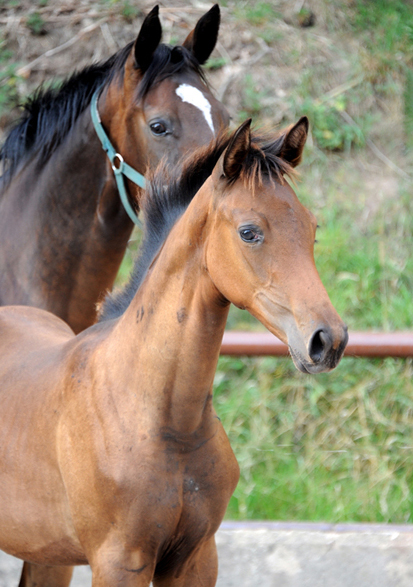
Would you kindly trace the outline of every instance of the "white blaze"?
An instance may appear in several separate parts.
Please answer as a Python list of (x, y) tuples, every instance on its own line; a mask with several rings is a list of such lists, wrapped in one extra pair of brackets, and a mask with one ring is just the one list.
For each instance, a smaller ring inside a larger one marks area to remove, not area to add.
[(211, 114), (211, 105), (200, 90), (194, 87), (187, 84), (182, 84), (176, 89), (176, 93), (183, 101), (191, 104), (198, 108), (203, 114), (213, 134), (215, 134), (214, 127)]

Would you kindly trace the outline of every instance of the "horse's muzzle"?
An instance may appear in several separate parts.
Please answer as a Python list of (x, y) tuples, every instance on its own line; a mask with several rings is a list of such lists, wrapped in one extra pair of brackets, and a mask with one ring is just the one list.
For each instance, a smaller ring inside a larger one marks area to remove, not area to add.
[(326, 326), (321, 327), (314, 331), (309, 340), (307, 351), (309, 360), (301, 356), (299, 352), (290, 346), (289, 349), (295, 365), (301, 372), (312, 374), (329, 371), (335, 368), (338, 364), (343, 354), (348, 341), (348, 331), (347, 326), (343, 324), (339, 331), (334, 332), (330, 327)]

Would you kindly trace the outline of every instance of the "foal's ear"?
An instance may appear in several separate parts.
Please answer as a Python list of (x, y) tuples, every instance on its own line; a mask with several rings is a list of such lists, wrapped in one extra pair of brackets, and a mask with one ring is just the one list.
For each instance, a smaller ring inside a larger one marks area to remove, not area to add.
[(251, 130), (250, 132), (251, 119), (248, 119), (235, 131), (223, 155), (221, 171), (221, 175), (225, 176), (229, 180), (235, 180), (238, 176), (251, 145)]
[(309, 126), (309, 122), (307, 116), (302, 116), (299, 121), (285, 132), (283, 144), (281, 148), (280, 157), (290, 163), (292, 167), (296, 167), (301, 161), (302, 154), (307, 138)]
[(189, 34), (182, 45), (194, 55), (198, 62), (202, 65), (207, 61), (215, 46), (217, 41), (220, 23), (220, 9), (217, 3), (204, 15), (200, 18), (195, 27)]
[(159, 8), (157, 4), (145, 18), (140, 31), (134, 45), (135, 67), (140, 69), (144, 72), (147, 70), (153, 59), (153, 55), (159, 44), (162, 36), (162, 29), (159, 17)]

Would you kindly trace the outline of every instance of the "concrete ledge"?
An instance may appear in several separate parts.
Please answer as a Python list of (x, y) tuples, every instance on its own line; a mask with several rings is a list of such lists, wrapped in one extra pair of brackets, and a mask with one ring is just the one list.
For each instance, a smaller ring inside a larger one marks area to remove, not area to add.
[(220, 587), (334, 587), (411, 587), (413, 583), (413, 526), (364, 525), (347, 524), (333, 525), (323, 524), (261, 523), (224, 523), (216, 537), (220, 555)]
[[(413, 525), (326, 524), (267, 522), (224, 522), (217, 534), (220, 568), (217, 587), (373, 587), (411, 587), (413, 583)], [(17, 587), (22, 562), (0, 552), (0, 587)], [(91, 587), (91, 576), (89, 567), (77, 567), (71, 587)]]

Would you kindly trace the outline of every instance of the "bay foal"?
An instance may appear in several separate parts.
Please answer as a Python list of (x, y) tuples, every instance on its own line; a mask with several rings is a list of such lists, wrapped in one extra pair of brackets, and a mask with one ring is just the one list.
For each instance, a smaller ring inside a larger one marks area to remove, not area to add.
[(222, 138), (187, 163), (180, 177), (174, 178), (161, 169), (153, 178), (144, 202), (145, 240), (130, 285), (103, 305), (101, 321), (76, 336), (62, 320), (43, 310), (23, 306), (0, 307), (0, 547), (11, 554), (40, 565), (91, 564), (94, 587), (148, 587), (152, 580), (155, 587), (213, 587), (217, 577), (217, 558), (214, 537), (239, 477), (239, 468), (212, 402), (212, 386), (230, 302), (249, 311), (288, 345), (296, 367), (308, 374), (331, 370), (338, 364), (347, 341), (347, 330), (334, 309), (316, 271), (312, 252), (317, 220), (299, 201), (285, 178), (300, 160), (307, 133), (308, 121), (303, 118), (279, 137), (251, 137), (248, 120), (228, 139)]

